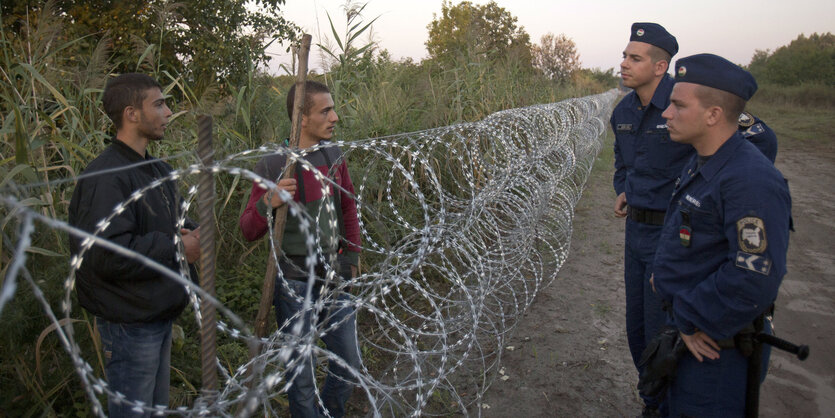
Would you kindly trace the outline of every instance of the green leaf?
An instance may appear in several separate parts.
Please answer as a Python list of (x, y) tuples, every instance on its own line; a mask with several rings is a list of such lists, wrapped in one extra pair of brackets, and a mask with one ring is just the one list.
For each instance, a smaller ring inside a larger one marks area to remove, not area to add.
[(142, 65), (145, 61), (148, 55), (152, 54), (153, 53), (156, 46), (155, 44), (148, 44), (138, 59), (136, 63), (135, 71), (140, 71)]
[(344, 51), (345, 49), (341, 41), (330, 16), (329, 13), (326, 12), (333, 35), (340, 49)]
[(53, 251), (42, 248), (36, 247), (30, 247), (25, 250), (30, 253), (53, 257), (63, 257), (64, 255)]
[(375, 18), (358, 31), (353, 33), (348, 42), (349, 43), (351, 42), (367, 30), (379, 17), (378, 17), (376, 18)]
[(330, 56), (336, 59), (338, 56), (331, 51), (327, 47), (323, 46), (325, 45), (317, 44), (322, 50)]
[(48, 82), (40, 73), (40, 72), (31, 65), (27, 63), (21, 63), (20, 65), (25, 69), (42, 85), (50, 91), (55, 99), (62, 105), (66, 107), (75, 109), (75, 107), (70, 104), (64, 95)]
[(16, 175), (20, 174), (24, 176), (25, 180), (29, 183), (33, 183), (37, 181), (37, 176), (34, 170), (29, 165), (21, 164), (16, 166), (5, 176), (0, 184), (0, 189), (7, 185)]
[(18, 164), (26, 164), (28, 161), (28, 145), (26, 139), (25, 131), (22, 120), (22, 115), (19, 107), (15, 106), (14, 110), (15, 118), (14, 122), (15, 124), (15, 159)]

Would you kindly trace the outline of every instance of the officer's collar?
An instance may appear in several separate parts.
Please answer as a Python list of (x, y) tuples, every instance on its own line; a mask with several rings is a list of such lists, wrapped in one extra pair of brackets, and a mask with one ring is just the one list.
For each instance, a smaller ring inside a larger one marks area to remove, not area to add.
[(735, 132), (699, 170), (699, 172), (708, 182), (712, 179), (731, 157), (736, 151), (739, 146), (744, 143), (745, 140), (739, 132)]
[(674, 84), (674, 79), (667, 74), (665, 74), (656, 88), (650, 103), (659, 109), (664, 110), (669, 106), (672, 87)]

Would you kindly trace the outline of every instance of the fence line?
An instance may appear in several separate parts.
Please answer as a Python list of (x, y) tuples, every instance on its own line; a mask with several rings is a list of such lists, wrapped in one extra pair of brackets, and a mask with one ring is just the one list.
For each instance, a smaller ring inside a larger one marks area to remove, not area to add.
[[(346, 283), (337, 283), (324, 300), (311, 300), (310, 294), (297, 296), (304, 302), (304, 311), (322, 315), (323, 302), (357, 308), (360, 344), (374, 353), (374, 366), (351, 371), (373, 415), (480, 413), (480, 398), (498, 372), (505, 341), (540, 289), (552, 282), (568, 254), (574, 209), (599, 149), (617, 93), (614, 89), (603, 94), (493, 113), (481, 121), (404, 134), (338, 143), (351, 167), (363, 243), (364, 271), (353, 285), (351, 301), (337, 301), (332, 295), (348, 290)], [(0, 312), (14, 296), (20, 279), (32, 287), (77, 370), (95, 415), (105, 415), (97, 395), (110, 393), (106, 381), (96, 377), (74, 338), (72, 325), (63, 326), (30, 274), (25, 252), (33, 235), (44, 228), (58, 230), (82, 239), (81, 251), (71, 259), (61, 307), (64, 318), (72, 318), (75, 275), (89, 249), (96, 244), (155, 269), (188, 289), (198, 328), (202, 325), (201, 301), (219, 309), (217, 330), (245, 344), (255, 338), (242, 318), (192, 283), (183, 252), (179, 253), (180, 269), (178, 273), (98, 237), (119, 213), (165, 182), (203, 173), (238, 176), (276, 190), (275, 179), (264, 179), (247, 169), (253, 159), (279, 152), (298, 159), (305, 152), (276, 146), (265, 146), (228, 156), (208, 168), (197, 164), (177, 170), (137, 191), (98, 224), (98, 230), (90, 234), (33, 211), (26, 204), (25, 186), (1, 191), (0, 201), (20, 224), (13, 260), (0, 292)], [(345, 366), (340, 358), (317, 345), (317, 338), (329, 330), (315, 324), (304, 334), (299, 327), (278, 331), (260, 341), (264, 349), (253, 361), (228, 368), (215, 357), (221, 388), (210, 400), (199, 398), (191, 408), (138, 407), (155, 411), (186, 415), (250, 415), (260, 408), (269, 413), (277, 413), (272, 398), (286, 391), (302, 368), (288, 360), (293, 349), (301, 349)], [(307, 214), (302, 207), (291, 201), (289, 215), (299, 219), (311, 255), (320, 250), (312, 229), (320, 219), (333, 219), (334, 204), (329, 201), (318, 214)], [(311, 170), (325, 190), (334, 183), (300, 158), (298, 169)], [(197, 190), (194, 186), (184, 196), (184, 214), (194, 202)], [(308, 257), (311, 283), (314, 258)]]

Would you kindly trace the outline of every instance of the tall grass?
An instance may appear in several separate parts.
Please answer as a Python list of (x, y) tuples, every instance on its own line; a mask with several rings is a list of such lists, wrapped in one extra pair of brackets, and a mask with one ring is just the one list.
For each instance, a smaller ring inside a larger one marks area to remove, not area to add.
[[(96, 41), (93, 48), (74, 48), (77, 44), (93, 42), (88, 38), (65, 40), (63, 18), (51, 14), (49, 2), (36, 23), (24, 22), (21, 33), (0, 32), (0, 181), (2, 194), (14, 194), (45, 215), (65, 220), (75, 176), (106, 147), (113, 128), (101, 109), (100, 96), (106, 80), (114, 76), (107, 38)], [(495, 111), (600, 92), (611, 87), (586, 78), (572, 86), (558, 85), (514, 60), (460, 62), (444, 68), (432, 62), (393, 61), (373, 44), (355, 46), (359, 35), (369, 27), (354, 15), (353, 28), (341, 38), (334, 30), (338, 48), (331, 51), (335, 62), (328, 74), (319, 77), (332, 87), (341, 119), (338, 136), (347, 140), (408, 132), (479, 119)], [(283, 99), (293, 79), (267, 75), (248, 62), (248, 76), (243, 85), (229, 87), (228, 96), (220, 96), (208, 81), (195, 88), (158, 61), (153, 53), (160, 39), (150, 39), (134, 56), (133, 67), (160, 80), (175, 116), (166, 133), (166, 140), (151, 145), (150, 152), (178, 167), (195, 162), (197, 113), (210, 113), (216, 121), (215, 146), (218, 157), (282, 140), (290, 130)], [(22, 281), (13, 300), (2, 312), (3, 329), (0, 350), (0, 416), (86, 414), (86, 400), (66, 353), (49, 330), (50, 325), (30, 288)], [(217, 180), (219, 247), (217, 290), (220, 300), (243, 318), (254, 318), (267, 255), (265, 242), (246, 243), (237, 232), (237, 220), (248, 197), (250, 185), (233, 176), (221, 174)], [(27, 265), (54, 310), (58, 311), (68, 268), (67, 236), (40, 228), (34, 238)], [(176, 406), (190, 404), (200, 387), (199, 334), (189, 311), (177, 323), (185, 329), (185, 338), (174, 343), (171, 402)], [(72, 322), (83, 353), (98, 376), (103, 376), (92, 319), (73, 301)], [(0, 274), (5, 282), (18, 227), (14, 213), (0, 205), (3, 238), (0, 242)], [(246, 348), (221, 334), (218, 351), (222, 364), (237, 365), (246, 357)], [(195, 179), (185, 178), (181, 187), (188, 187)], [(87, 56), (76, 56), (78, 50), (93, 51)]]
[(812, 83), (810, 84), (802, 84), (794, 86), (785, 86), (774, 84), (767, 84), (761, 85), (752, 100), (752, 104), (767, 104), (773, 106), (807, 107), (828, 108), (835, 108), (835, 85), (817, 84)]
[(831, 143), (833, 128), (835, 124), (835, 87), (819, 84), (806, 84), (795, 86), (783, 86), (771, 84), (763, 84), (759, 89), (747, 106), (747, 110), (765, 121), (775, 132), (778, 138), (778, 143), (784, 143), (791, 140), (812, 141), (818, 143)]

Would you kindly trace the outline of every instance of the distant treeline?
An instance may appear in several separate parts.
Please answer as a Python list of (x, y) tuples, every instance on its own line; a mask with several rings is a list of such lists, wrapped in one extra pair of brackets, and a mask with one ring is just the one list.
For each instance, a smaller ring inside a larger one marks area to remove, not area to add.
[(828, 86), (835, 86), (835, 35), (829, 32), (822, 34), (814, 33), (810, 36), (800, 35), (788, 45), (782, 46), (774, 51), (764, 50), (757, 50), (752, 58), (748, 68), (760, 83), (773, 84), (785, 86), (796, 86), (802, 84), (822, 84)]

